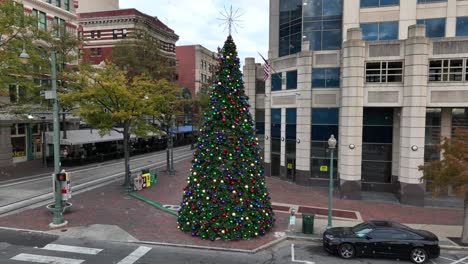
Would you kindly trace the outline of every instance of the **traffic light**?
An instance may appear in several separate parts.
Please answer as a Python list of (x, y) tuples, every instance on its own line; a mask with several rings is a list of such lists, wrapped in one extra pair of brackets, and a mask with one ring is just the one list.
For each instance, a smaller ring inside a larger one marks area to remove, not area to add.
[(56, 176), (56, 180), (59, 181), (67, 181), (67, 173), (58, 173)]

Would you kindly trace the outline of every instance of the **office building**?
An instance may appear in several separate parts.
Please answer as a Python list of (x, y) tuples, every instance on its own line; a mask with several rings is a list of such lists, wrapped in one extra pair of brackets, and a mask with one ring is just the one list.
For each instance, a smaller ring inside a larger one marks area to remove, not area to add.
[(393, 192), (404, 204), (423, 205), (426, 188), (417, 166), (441, 157), (436, 147), (442, 137), (451, 137), (456, 128), (468, 128), (468, 1), (448, 0), (270, 0), (269, 62), (271, 66), (271, 77), (266, 81), (264, 93), (258, 92), (257, 85), (261, 69), (251, 57), (245, 60), (244, 72), (251, 105), (255, 115), (260, 138), (264, 138), (266, 175), (310, 186), (328, 186), (330, 157), (327, 141), (333, 133), (338, 142), (333, 161), (335, 185), (342, 198), (360, 199), (363, 191)]

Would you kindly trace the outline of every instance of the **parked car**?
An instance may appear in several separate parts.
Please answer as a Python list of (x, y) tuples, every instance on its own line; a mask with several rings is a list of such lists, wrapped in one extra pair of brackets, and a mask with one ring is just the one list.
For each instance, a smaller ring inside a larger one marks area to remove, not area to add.
[(437, 236), (429, 231), (421, 230), (416, 230), (398, 223), (387, 221), (367, 221), (352, 227), (341, 227), (331, 228), (325, 231), (323, 235), (323, 245), (324, 249), (345, 259), (349, 259), (356, 256), (377, 257), (384, 257), (404, 259), (409, 259), (413, 262), (418, 264), (426, 262), (429, 258), (437, 258), (440, 253), (440, 249)]

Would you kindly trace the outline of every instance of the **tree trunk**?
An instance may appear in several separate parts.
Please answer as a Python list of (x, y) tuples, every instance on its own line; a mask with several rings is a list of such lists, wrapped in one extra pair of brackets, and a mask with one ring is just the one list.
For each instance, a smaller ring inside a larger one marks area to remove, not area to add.
[(464, 208), (464, 216), (462, 233), (461, 237), (461, 241), (464, 243), (468, 243), (468, 192), (466, 187), (465, 189)]
[(63, 113), (62, 114), (63, 134), (63, 139), (67, 139), (67, 135), (66, 120), (66, 114), (64, 113), (65, 111), (66, 110), (62, 109)]
[(130, 156), (129, 149), (130, 127), (130, 121), (125, 121), (124, 124), (124, 134), (123, 132), (124, 140), (123, 139), (124, 157), (125, 173), (124, 178), (125, 176), (124, 186), (129, 186), (130, 184), (130, 167), (129, 160)]

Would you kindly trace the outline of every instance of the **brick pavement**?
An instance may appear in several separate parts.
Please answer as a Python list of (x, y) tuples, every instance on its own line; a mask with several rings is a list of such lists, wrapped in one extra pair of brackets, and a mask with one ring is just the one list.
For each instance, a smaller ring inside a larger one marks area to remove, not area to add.
[[(276, 221), (274, 230), (262, 237), (246, 241), (239, 241), (235, 242), (223, 241), (212, 242), (200, 240), (177, 230), (176, 217), (126, 195), (121, 184), (113, 182), (107, 186), (92, 190), (82, 194), (75, 195), (71, 201), (73, 205), (72, 212), (65, 214), (65, 219), (70, 222), (66, 228), (96, 224), (117, 225), (139, 240), (183, 244), (243, 249), (253, 249), (274, 240), (274, 232), (284, 231), (287, 227), (288, 215), (283, 213), (276, 213)], [(380, 202), (342, 200), (334, 198), (334, 208), (359, 211), (364, 220), (377, 219), (384, 219), (407, 223), (433, 224), (444, 225), (462, 225), (463, 211), (458, 209), (420, 208)], [(327, 189), (300, 186), (282, 181), (274, 178), (268, 178), (267, 183), (272, 195), (272, 201), (278, 203), (323, 207), (327, 207)], [(190, 164), (190, 159), (176, 164), (176, 176), (169, 176), (164, 172), (158, 172), (159, 176), (158, 183), (150, 188), (137, 192), (142, 196), (162, 204), (178, 205), (182, 198), (182, 190), (185, 186)], [(0, 218), (0, 226), (49, 231), (48, 223), (52, 220), (52, 215), (43, 208), (37, 208), (12, 215)]]

